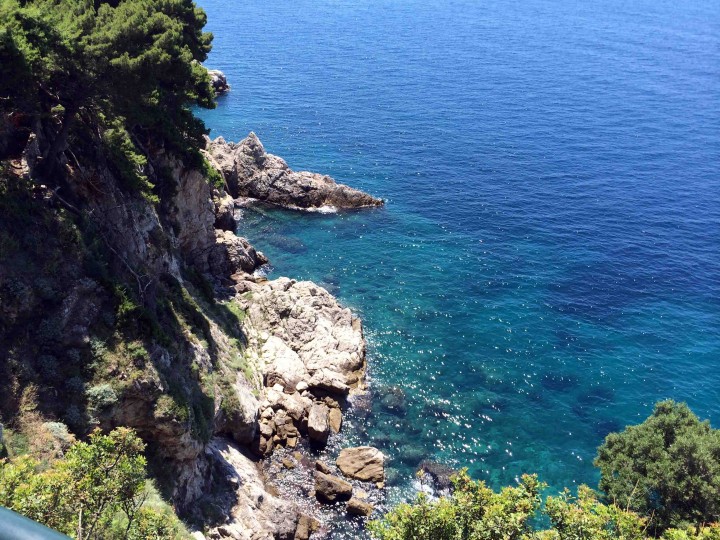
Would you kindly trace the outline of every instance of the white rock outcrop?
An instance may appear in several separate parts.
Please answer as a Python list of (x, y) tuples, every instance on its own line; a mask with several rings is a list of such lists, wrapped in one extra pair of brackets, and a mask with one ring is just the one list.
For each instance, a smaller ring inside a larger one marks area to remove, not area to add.
[(365, 344), (360, 321), (324, 289), (311, 282), (299, 282), (284, 277), (270, 282), (248, 278), (240, 288), (244, 291), (236, 296), (235, 300), (246, 313), (243, 326), (248, 342), (246, 352), (262, 374), (265, 387), (260, 404), (261, 416), (255, 450), (262, 454), (268, 454), (276, 444), (294, 447), (300, 434), (307, 434), (315, 444), (325, 444), (330, 433), (338, 431), (342, 422), (341, 406), (348, 394), (364, 390)]

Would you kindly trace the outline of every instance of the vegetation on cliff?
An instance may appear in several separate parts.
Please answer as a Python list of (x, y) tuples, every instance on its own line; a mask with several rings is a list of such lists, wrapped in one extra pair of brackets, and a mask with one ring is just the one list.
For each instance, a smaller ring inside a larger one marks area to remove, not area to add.
[(196, 153), (205, 132), (203, 124), (191, 114), (190, 105), (214, 107), (208, 72), (198, 63), (205, 60), (210, 49), (211, 34), (201, 32), (206, 20), (204, 13), (189, 0), (114, 1), (86, 0), (3, 0), (0, 4), (0, 93), (2, 106), (16, 115), (26, 115), (31, 121), (55, 125), (47, 126), (48, 144), (42, 154), (47, 173), (57, 166), (59, 157), (67, 148), (74, 124), (79, 118), (103, 131), (103, 140), (122, 175), (136, 181), (143, 181), (143, 159), (139, 147), (154, 140), (184, 154)]
[(76, 442), (67, 449), (64, 458), (50, 463), (42, 463), (29, 456), (22, 456), (10, 461), (0, 461), (0, 504), (66, 534), (87, 539), (138, 539), (152, 538), (177, 539), (189, 537), (188, 533), (169, 507), (157, 499), (154, 489), (146, 480), (146, 462), (143, 454), (144, 444), (130, 429), (119, 428), (106, 435), (96, 432), (91, 435), (88, 442)]
[[(720, 540), (720, 511), (717, 505), (720, 498), (720, 430), (711, 429), (708, 422), (701, 422), (685, 404), (664, 401), (657, 404), (652, 415), (643, 423), (609, 435), (599, 450), (596, 464), (600, 467), (602, 496), (586, 486), (579, 487), (575, 496), (568, 489), (557, 496), (548, 496), (543, 504), (540, 495), (543, 486), (535, 476), (524, 476), (516, 487), (506, 487), (497, 494), (480, 482), (471, 480), (464, 470), (453, 477), (454, 490), (451, 496), (432, 501), (422, 493), (414, 504), (402, 504), (387, 514), (384, 519), (370, 524), (371, 531), (380, 540), (639, 540), (656, 537), (666, 540)], [(537, 525), (536, 515), (540, 510), (552, 526), (548, 529)]]
[[(63, 505), (74, 503), (72, 491), (34, 492), (52, 479), (68, 475), (86, 443), (71, 446), (75, 440), (89, 440), (92, 449), (104, 440), (92, 435), (98, 427), (106, 434), (118, 426), (131, 426), (146, 445), (148, 464), (162, 493), (199, 526), (209, 524), (201, 497), (215, 494), (203, 484), (212, 480), (202, 449), (212, 435), (237, 430), (238, 389), (250, 394), (257, 378), (244, 360), (241, 311), (217, 299), (227, 275), (213, 274), (209, 260), (229, 273), (236, 271), (223, 246), (216, 246), (212, 177), (200, 151), (205, 128), (191, 113), (191, 106), (214, 107), (208, 74), (201, 65), (210, 48), (211, 35), (202, 32), (206, 15), (189, 0), (123, 0), (119, 1), (49, 0), (0, 0), (0, 359), (0, 442), (4, 456), (3, 475), (24, 470), (23, 487), (4, 503), (67, 531), (76, 530), (77, 515), (61, 522), (35, 513), (25, 502), (47, 497), (47, 511), (64, 512)], [(135, 487), (145, 484), (145, 462), (134, 461), (138, 482), (133, 488), (114, 495), (101, 522), (117, 521), (117, 505), (138, 497)], [(157, 518), (142, 510), (124, 535)], [(105, 530), (96, 537), (112, 537)]]

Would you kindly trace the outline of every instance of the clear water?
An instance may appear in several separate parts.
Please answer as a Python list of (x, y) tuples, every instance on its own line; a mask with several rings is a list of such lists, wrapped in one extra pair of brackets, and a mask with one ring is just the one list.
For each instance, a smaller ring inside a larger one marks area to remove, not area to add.
[(233, 88), (214, 111), (200, 113), (215, 136), (237, 141), (254, 129), (270, 152), (283, 156), (293, 168), (324, 172), (387, 200), (385, 209), (328, 215), (261, 209), (247, 211), (240, 231), (271, 258), (275, 274), (319, 281), (362, 316), (369, 341), (370, 374), (378, 395), (369, 421), (354, 421), (351, 438), (380, 446), (389, 453), (395, 485), (408, 486), (417, 462), (424, 457), (469, 467), (472, 474), (499, 488), (524, 472), (536, 472), (554, 488), (598, 481), (591, 461), (605, 434), (646, 418), (657, 399), (686, 400), (699, 415), (720, 424), (720, 4), (715, 0), (588, 0), (485, 0), (297, 0), (290, 2), (201, 0), (217, 38), (208, 64), (225, 72)]

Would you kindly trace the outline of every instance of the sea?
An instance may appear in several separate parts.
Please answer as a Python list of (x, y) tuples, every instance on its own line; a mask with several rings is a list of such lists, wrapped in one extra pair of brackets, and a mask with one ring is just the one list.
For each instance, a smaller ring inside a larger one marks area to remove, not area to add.
[(388, 484), (395, 500), (411, 499), (417, 487), (414, 472), (423, 459), (463, 468), (495, 489), (514, 484), (522, 473), (537, 473), (552, 491), (599, 482), (593, 459), (606, 434), (645, 420), (659, 399), (685, 400), (698, 415), (720, 428), (720, 3), (716, 0), (259, 0), (200, 0), (216, 39), (206, 66), (224, 71), (233, 87), (214, 110), (198, 112), (214, 136), (237, 142), (254, 130), (269, 152), (282, 156), (293, 169), (320, 172), (386, 200), (384, 208), (348, 212), (312, 213), (257, 206), (245, 209), (238, 231), (270, 258), (269, 276), (316, 280), (362, 318), (368, 343), (368, 371), (373, 397), (370, 417), (349, 418), (341, 444), (373, 444), (388, 454)]

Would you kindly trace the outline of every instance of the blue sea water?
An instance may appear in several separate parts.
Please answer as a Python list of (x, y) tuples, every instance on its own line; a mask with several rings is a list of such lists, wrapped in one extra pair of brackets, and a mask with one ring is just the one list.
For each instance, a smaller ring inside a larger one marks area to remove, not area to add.
[(284, 157), (293, 168), (322, 172), (388, 200), (384, 209), (326, 215), (261, 208), (247, 210), (239, 231), (270, 257), (274, 274), (319, 281), (363, 318), (369, 345), (369, 372), (377, 395), (369, 421), (352, 421), (350, 441), (375, 443), (389, 454), (391, 482), (407, 488), (419, 459), (429, 458), (460, 466), (496, 487), (513, 483), (522, 472), (536, 472), (555, 489), (598, 481), (591, 461), (605, 434), (646, 418), (657, 399), (686, 400), (697, 413), (720, 427), (720, 3), (716, 0), (671, 1), (667, 0), (298, 0), (291, 2), (201, 0), (216, 40), (208, 65), (225, 71), (233, 88), (215, 110), (200, 113), (214, 135), (237, 141), (254, 129), (269, 151)]

